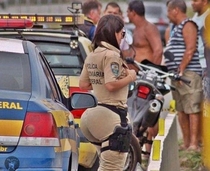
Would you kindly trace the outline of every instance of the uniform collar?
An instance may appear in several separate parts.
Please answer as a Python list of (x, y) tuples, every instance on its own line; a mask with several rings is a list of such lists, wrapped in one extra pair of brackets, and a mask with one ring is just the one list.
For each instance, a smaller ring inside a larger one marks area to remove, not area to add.
[(102, 41), (101, 40), (101, 45), (108, 49), (112, 50), (120, 54), (120, 50), (115, 47), (112, 45), (106, 42)]
[(85, 20), (90, 22), (94, 24), (95, 25), (93, 21), (94, 20), (92, 20), (89, 18), (85, 16), (84, 19)]

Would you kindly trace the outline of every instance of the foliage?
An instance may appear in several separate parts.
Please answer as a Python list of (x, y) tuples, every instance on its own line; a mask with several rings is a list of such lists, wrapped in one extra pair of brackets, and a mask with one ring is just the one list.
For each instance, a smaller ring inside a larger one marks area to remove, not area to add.
[[(201, 153), (200, 151), (184, 150), (179, 150), (179, 154), (180, 164), (181, 171), (199, 171), (203, 169), (203, 166)], [(180, 147), (182, 144), (182, 142), (180, 142), (179, 145)]]
[(179, 153), (180, 163), (180, 167), (183, 168), (188, 168), (192, 171), (198, 171), (202, 166), (202, 160), (201, 153), (199, 152), (190, 151), (184, 150), (186, 151), (180, 151)]

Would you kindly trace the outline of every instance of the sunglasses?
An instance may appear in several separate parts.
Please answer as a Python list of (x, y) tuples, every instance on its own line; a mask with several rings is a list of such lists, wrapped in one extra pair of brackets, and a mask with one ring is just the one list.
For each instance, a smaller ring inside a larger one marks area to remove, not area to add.
[(122, 38), (124, 38), (126, 33), (124, 29), (121, 34), (122, 36)]

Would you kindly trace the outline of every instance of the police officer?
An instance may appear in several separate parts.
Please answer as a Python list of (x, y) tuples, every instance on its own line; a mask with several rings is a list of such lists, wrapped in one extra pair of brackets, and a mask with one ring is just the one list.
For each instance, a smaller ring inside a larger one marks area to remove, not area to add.
[(93, 41), (94, 51), (87, 56), (80, 78), (79, 84), (81, 89), (89, 90), (93, 90), (94, 93), (98, 100), (98, 106), (94, 108), (88, 109), (85, 111), (81, 118), (81, 129), (86, 138), (92, 143), (96, 145), (100, 160), (99, 171), (109, 170), (122, 171), (126, 160), (130, 143), (131, 133), (131, 128), (127, 121), (127, 106), (126, 104), (128, 92), (128, 84), (136, 80), (136, 72), (133, 70), (129, 70), (126, 64), (121, 57), (119, 47), (121, 40), (124, 36), (124, 22), (119, 16), (113, 15), (104, 15), (99, 21)]
[(91, 40), (93, 39), (96, 27), (96, 25), (98, 22), (100, 18), (101, 11), (102, 5), (99, 1), (95, 0), (88, 0), (84, 2), (82, 8), (82, 12), (85, 16), (84, 20), (84, 24), (78, 25), (79, 29), (84, 32), (88, 39), (89, 38)]

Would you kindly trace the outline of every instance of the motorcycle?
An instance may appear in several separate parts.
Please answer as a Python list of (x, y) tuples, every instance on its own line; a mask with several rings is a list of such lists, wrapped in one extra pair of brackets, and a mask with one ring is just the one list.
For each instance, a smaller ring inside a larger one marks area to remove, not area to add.
[[(166, 78), (170, 78), (172, 80), (181, 81), (188, 85), (190, 84), (190, 81), (185, 78), (177, 73), (172, 73), (168, 72), (167, 67), (161, 65), (157, 65), (147, 60), (143, 60), (140, 64), (132, 58), (126, 58), (127, 64), (132, 65), (138, 70), (137, 74), (137, 78), (135, 82), (131, 84), (129, 89), (128, 106), (128, 110), (129, 116), (133, 129), (133, 134), (138, 138), (141, 149), (147, 143), (152, 145), (152, 141), (147, 139), (146, 131), (148, 127), (154, 127), (158, 120), (164, 104), (164, 96), (171, 91), (175, 90), (175, 87), (166, 83)], [(148, 154), (148, 152), (142, 150), (142, 154)]]

